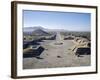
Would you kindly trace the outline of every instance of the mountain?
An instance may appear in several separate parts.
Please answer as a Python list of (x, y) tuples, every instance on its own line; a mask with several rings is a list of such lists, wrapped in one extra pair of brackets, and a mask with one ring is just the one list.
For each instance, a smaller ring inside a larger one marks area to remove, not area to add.
[(40, 26), (35, 26), (33, 27), (24, 27), (23, 30), (24, 35), (32, 35), (30, 34), (39, 35), (46, 35), (44, 36), (49, 35), (51, 34), (47, 32), (49, 31), (48, 30)]
[(31, 33), (36, 30), (40, 29), (47, 32), (52, 32), (63, 31), (67, 31), (69, 30), (59, 29), (50, 29), (44, 28), (41, 26), (34, 26), (32, 27), (25, 27), (23, 28), (23, 32), (24, 32), (28, 33), (27, 32)]
[(32, 32), (38, 29), (44, 30), (45, 32), (46, 29), (40, 26), (35, 26), (31, 27), (25, 27), (23, 28), (23, 32)]
[(41, 29), (37, 29), (33, 31), (32, 34), (39, 35), (43, 35), (46, 36), (51, 34)]

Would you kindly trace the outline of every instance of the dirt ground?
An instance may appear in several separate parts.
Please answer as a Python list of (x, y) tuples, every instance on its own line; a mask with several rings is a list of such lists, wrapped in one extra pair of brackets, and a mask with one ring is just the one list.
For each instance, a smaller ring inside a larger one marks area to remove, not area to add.
[(86, 66), (90, 66), (91, 64), (91, 58), (90, 60), (91, 56), (90, 55), (86, 55), (79, 57), (75, 56), (75, 54), (69, 49), (74, 45), (75, 45), (72, 40), (63, 40), (61, 35), (59, 34), (61, 33), (57, 33), (57, 35), (56, 40), (45, 40), (42, 42), (40, 42), (41, 46), (43, 46), (45, 50), (43, 51), (39, 57), (39, 58), (34, 57), (28, 58), (23, 58), (23, 69), (29, 69), (44, 68), (49, 68), (64, 67), (73, 67)]

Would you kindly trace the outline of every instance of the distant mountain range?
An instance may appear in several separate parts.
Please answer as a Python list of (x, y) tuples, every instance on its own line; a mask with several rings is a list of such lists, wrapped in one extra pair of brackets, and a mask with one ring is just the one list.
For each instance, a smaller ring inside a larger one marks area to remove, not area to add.
[(47, 29), (44, 28), (40, 26), (36, 26), (34, 27), (27, 27), (23, 28), (24, 35), (28, 35), (26, 34), (30, 35), (28, 34), (41, 35), (46, 35), (44, 36), (49, 35), (50, 35), (50, 34)]
[(50, 29), (44, 28), (40, 26), (34, 26), (32, 27), (25, 27), (23, 28), (23, 32), (32, 32), (36, 30), (40, 29), (47, 32), (56, 31), (66, 31), (68, 30), (60, 29)]
[(34, 26), (36, 27), (25, 27), (23, 28), (23, 32), (32, 32), (38, 29), (44, 30), (42, 29), (45, 29), (39, 26)]
[(43, 35), (46, 36), (51, 34), (41, 29), (37, 29), (33, 31), (32, 34), (41, 35)]

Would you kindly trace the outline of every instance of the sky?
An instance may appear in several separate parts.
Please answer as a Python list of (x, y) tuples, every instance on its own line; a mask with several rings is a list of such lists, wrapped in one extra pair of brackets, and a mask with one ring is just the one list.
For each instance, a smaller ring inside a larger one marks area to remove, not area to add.
[(62, 29), (72, 31), (90, 31), (91, 21), (91, 14), (89, 13), (83, 13), (67, 12), (62, 12), (46, 11), (37, 11), (27, 10), (23, 10), (23, 27), (27, 27), (42, 26), (43, 28), (52, 29)]

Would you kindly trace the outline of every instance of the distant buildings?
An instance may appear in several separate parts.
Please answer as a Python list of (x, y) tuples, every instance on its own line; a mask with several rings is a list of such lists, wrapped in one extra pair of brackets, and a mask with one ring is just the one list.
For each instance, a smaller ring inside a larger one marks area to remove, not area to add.
[(64, 40), (74, 40), (75, 37), (71, 35), (67, 36), (66, 37), (65, 35)]

